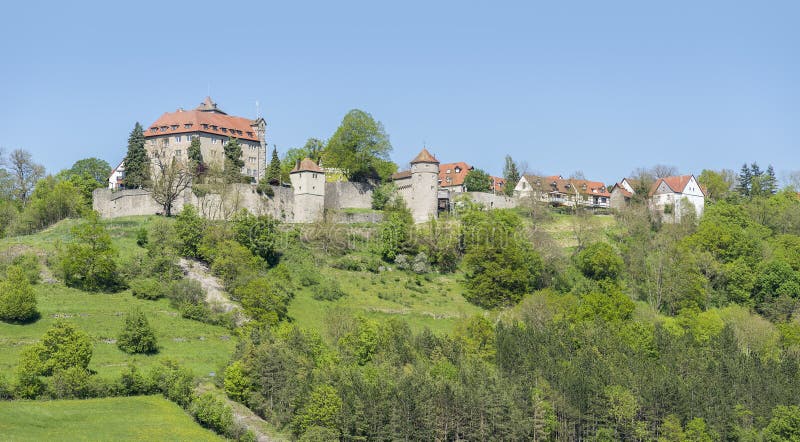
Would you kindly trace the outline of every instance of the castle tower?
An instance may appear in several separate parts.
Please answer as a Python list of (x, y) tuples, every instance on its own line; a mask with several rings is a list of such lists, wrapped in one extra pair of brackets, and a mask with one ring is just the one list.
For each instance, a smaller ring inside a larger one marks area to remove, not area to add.
[(438, 197), (439, 162), (428, 150), (424, 148), (411, 162), (411, 191), (409, 196), (406, 201), (414, 219), (415, 223), (425, 222), (437, 215)]
[(293, 189), (294, 199), (294, 222), (299, 223), (308, 223), (321, 220), (324, 213), (325, 175), (322, 169), (309, 158), (305, 158), (296, 165), (294, 169), (290, 172), (290, 178)]

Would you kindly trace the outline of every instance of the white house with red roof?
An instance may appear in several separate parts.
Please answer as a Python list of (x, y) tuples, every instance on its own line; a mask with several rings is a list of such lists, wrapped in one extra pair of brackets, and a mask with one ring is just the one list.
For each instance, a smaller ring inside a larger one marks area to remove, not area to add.
[(179, 109), (174, 112), (165, 113), (145, 129), (146, 148), (151, 155), (158, 149), (164, 149), (170, 155), (187, 161), (189, 147), (193, 138), (199, 138), (201, 145), (201, 152), (205, 163), (221, 165), (224, 161), (224, 145), (232, 138), (236, 138), (242, 149), (242, 159), (244, 163), (241, 172), (256, 181), (263, 176), (266, 168), (266, 143), (265, 139), (266, 125), (264, 118), (251, 119), (229, 115), (220, 109), (209, 96), (198, 107), (192, 110)]
[(693, 210), (698, 217), (702, 216), (705, 203), (705, 192), (692, 174), (659, 178), (651, 187), (649, 194), (651, 208), (662, 215), (662, 220), (669, 221), (678, 222), (687, 210)]

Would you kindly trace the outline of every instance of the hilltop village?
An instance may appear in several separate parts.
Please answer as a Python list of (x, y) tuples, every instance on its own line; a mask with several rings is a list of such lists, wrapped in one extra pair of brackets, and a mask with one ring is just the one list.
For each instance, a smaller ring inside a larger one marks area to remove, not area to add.
[[(490, 209), (515, 207), (527, 203), (538, 203), (558, 207), (582, 207), (600, 211), (623, 207), (639, 192), (649, 200), (651, 209), (665, 221), (678, 221), (688, 209), (701, 216), (706, 194), (693, 175), (662, 176), (642, 189), (640, 180), (627, 177), (612, 185), (579, 177), (564, 178), (560, 175), (540, 176), (517, 172), (505, 177), (491, 176), (462, 161), (443, 163), (425, 147), (411, 160), (409, 170), (395, 172), (384, 178), (348, 179), (348, 171), (338, 167), (327, 167), (323, 158), (298, 158), (288, 174), (288, 183), (279, 175), (268, 177), (268, 151), (265, 118), (250, 119), (226, 114), (209, 96), (193, 110), (178, 109), (164, 114), (142, 131), (150, 167), (150, 175), (154, 181), (161, 180), (164, 195), (160, 198), (145, 186), (126, 181), (125, 161), (121, 161), (109, 176), (107, 189), (95, 190), (93, 208), (106, 218), (178, 211), (186, 204), (193, 204), (206, 218), (221, 219), (243, 208), (255, 214), (269, 214), (285, 222), (306, 223), (320, 220), (328, 213), (351, 212), (346, 220), (367, 221), (377, 219), (365, 211), (354, 217), (352, 212), (373, 208), (373, 193), (382, 180), (389, 183), (409, 208), (415, 222), (420, 223), (452, 210), (461, 201), (472, 201)], [(225, 168), (231, 145), (235, 145), (237, 158), (233, 162), (242, 176), (228, 185), (198, 192), (195, 184), (197, 168)], [(480, 174), (483, 184), (477, 187), (468, 185), (472, 174)], [(186, 164), (185, 170), (173, 170), (177, 164)], [(278, 158), (276, 152), (270, 164)]]

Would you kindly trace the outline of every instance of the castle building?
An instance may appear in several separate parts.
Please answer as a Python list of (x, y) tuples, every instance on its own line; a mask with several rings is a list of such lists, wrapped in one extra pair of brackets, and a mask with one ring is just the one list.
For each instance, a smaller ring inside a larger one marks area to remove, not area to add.
[(303, 223), (308, 223), (320, 220), (324, 214), (324, 206), (326, 179), (324, 170), (309, 158), (305, 158), (297, 164), (290, 173), (290, 178), (294, 194), (294, 222)]
[(439, 189), (439, 161), (424, 148), (411, 162), (411, 167), (409, 171), (399, 172), (392, 176), (400, 195), (405, 201), (412, 214), (415, 223), (425, 222), (437, 216), (439, 205), (438, 193)]
[(263, 118), (251, 119), (229, 115), (220, 109), (210, 97), (206, 97), (204, 101), (194, 110), (179, 109), (174, 112), (165, 113), (145, 129), (146, 148), (151, 156), (157, 149), (165, 149), (168, 155), (188, 161), (188, 150), (193, 138), (199, 138), (204, 162), (220, 166), (224, 165), (224, 145), (232, 138), (236, 138), (242, 149), (242, 159), (244, 163), (241, 172), (256, 181), (264, 175), (266, 167), (267, 153), (265, 137), (266, 123)]

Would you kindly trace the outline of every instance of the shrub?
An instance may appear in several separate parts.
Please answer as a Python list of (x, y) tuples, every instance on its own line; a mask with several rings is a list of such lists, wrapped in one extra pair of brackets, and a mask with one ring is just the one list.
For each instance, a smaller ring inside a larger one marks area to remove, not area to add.
[(206, 292), (199, 281), (188, 279), (181, 279), (176, 281), (171, 282), (166, 290), (166, 296), (170, 299), (171, 303), (174, 307), (179, 307), (186, 304), (195, 305), (202, 305), (206, 297)]
[(260, 277), (252, 280), (235, 290), (234, 294), (240, 301), (244, 309), (250, 317), (257, 321), (269, 324), (275, 324), (286, 317), (287, 313), (287, 305), (290, 295), (285, 288), (280, 283), (278, 278), (270, 278)]
[(379, 231), (379, 251), (383, 259), (392, 262), (400, 254), (405, 252), (409, 249), (410, 245), (409, 241), (410, 237), (410, 232), (413, 220), (409, 211), (405, 208), (389, 212), (385, 220), (381, 223)]
[(317, 300), (324, 301), (335, 301), (346, 295), (335, 280), (331, 280), (316, 286), (312, 290), (312, 297)]
[(316, 387), (311, 392), (304, 407), (295, 416), (292, 423), (293, 431), (298, 435), (305, 433), (308, 428), (312, 426), (317, 426), (327, 428), (335, 427), (336, 421), (342, 408), (342, 401), (335, 388), (329, 385), (321, 385)]
[(236, 241), (246, 247), (255, 255), (260, 257), (271, 265), (276, 265), (278, 258), (278, 254), (277, 245), (279, 232), (278, 231), (279, 222), (270, 216), (265, 215), (257, 216), (250, 214), (247, 210), (242, 210), (234, 217), (233, 224), (234, 237)]
[(113, 290), (119, 288), (120, 284), (115, 258), (118, 252), (113, 248), (110, 236), (100, 221), (98, 214), (92, 213), (85, 222), (76, 226), (71, 229), (71, 238), (64, 249), (59, 251), (59, 267), (64, 281), (67, 286), (79, 288), (88, 291), (94, 291)]
[(415, 273), (419, 274), (430, 273), (430, 266), (429, 261), (427, 256), (424, 252), (420, 252), (420, 253), (416, 255), (411, 266), (411, 270)]
[(213, 430), (219, 434), (230, 435), (234, 426), (233, 414), (230, 408), (223, 402), (215, 397), (210, 393), (204, 393), (192, 401), (189, 411), (197, 420), (202, 425)]
[(383, 210), (386, 206), (395, 196), (397, 192), (396, 187), (393, 183), (384, 183), (374, 189), (372, 195), (371, 205), (372, 209), (379, 210)]
[(244, 366), (241, 361), (237, 361), (226, 367), (224, 374), (224, 389), (229, 398), (244, 404), (252, 388), (251, 383), (244, 370)]
[(214, 257), (211, 267), (212, 272), (217, 276), (221, 278), (227, 290), (231, 292), (235, 291), (235, 288), (245, 283), (250, 279), (255, 278), (256, 270), (261, 265), (262, 261), (251, 253), (246, 247), (234, 241), (226, 240), (218, 245)]
[(51, 387), (53, 397), (60, 399), (71, 399), (75, 398), (80, 399), (87, 398), (92, 395), (92, 380), (89, 371), (82, 367), (76, 366), (54, 372)]
[(410, 261), (408, 255), (402, 254), (398, 254), (395, 258), (395, 264), (398, 270), (409, 270), (410, 268)]
[(0, 374), (0, 400), (7, 400), (13, 398), (13, 392), (8, 382), (3, 374)]
[(156, 353), (158, 350), (157, 340), (154, 332), (142, 311), (137, 309), (131, 312), (126, 315), (124, 326), (119, 335), (117, 341), (117, 345), (119, 349), (127, 353), (136, 354), (147, 354)]
[(598, 280), (606, 279), (615, 280), (619, 277), (623, 269), (624, 263), (622, 259), (614, 250), (611, 245), (603, 242), (598, 242), (589, 245), (577, 254), (576, 261), (577, 266), (585, 276), (591, 279)]
[(42, 374), (51, 375), (55, 370), (76, 367), (87, 368), (92, 356), (92, 342), (89, 335), (67, 321), (57, 321), (43, 336), (40, 342), (34, 346), (37, 350), (39, 359), (43, 364)]
[(262, 178), (258, 183), (256, 187), (256, 192), (260, 195), (266, 196), (266, 197), (270, 198), (274, 197), (275, 191), (270, 184), (268, 179)]
[(193, 393), (194, 389), (195, 381), (190, 371), (180, 366), (173, 360), (162, 361), (162, 364), (153, 368), (149, 374), (149, 382), (153, 385), (153, 390), (162, 394), (168, 399), (185, 408), (189, 406), (194, 397)]
[(15, 266), (19, 267), (23, 272), (26, 278), (30, 284), (36, 284), (40, 282), (41, 278), (41, 266), (39, 257), (33, 253), (23, 253), (13, 258), (8, 266), (4, 266), (4, 271), (7, 277), (8, 268)]
[(176, 218), (174, 226), (178, 244), (178, 253), (183, 256), (195, 258), (199, 256), (199, 248), (205, 229), (205, 220), (199, 216), (197, 209), (192, 204), (186, 204)]
[(26, 322), (38, 318), (39, 314), (36, 309), (37, 303), (33, 289), (30, 285), (29, 280), (21, 267), (15, 265), (8, 268), (6, 279), (0, 283), (0, 320), (15, 322)]
[(132, 295), (137, 298), (147, 300), (155, 300), (164, 296), (164, 289), (163, 282), (150, 278), (136, 280), (131, 282), (130, 285)]
[(148, 240), (148, 232), (146, 228), (144, 227), (139, 227), (141, 228), (137, 229), (136, 236), (136, 242), (138, 246), (143, 248), (147, 246)]

